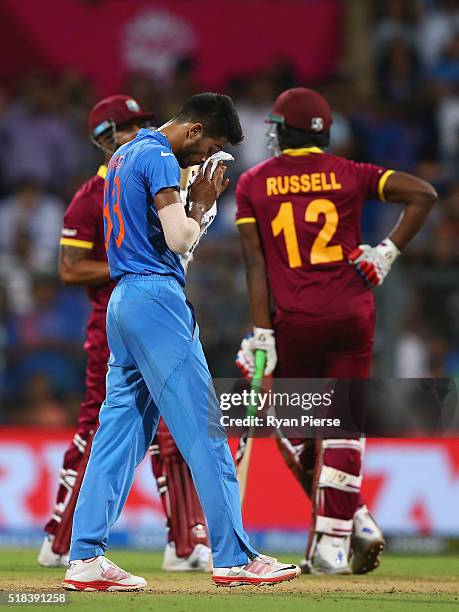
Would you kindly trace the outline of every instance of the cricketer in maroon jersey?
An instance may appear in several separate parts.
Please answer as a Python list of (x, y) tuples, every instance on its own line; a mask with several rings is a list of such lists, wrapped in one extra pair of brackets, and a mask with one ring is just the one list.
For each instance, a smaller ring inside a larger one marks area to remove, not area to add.
[[(282, 93), (276, 101), (270, 120), (275, 127), (281, 154), (250, 169), (240, 177), (237, 187), (237, 207), (236, 222), (239, 228), (246, 270), (250, 303), (255, 327), (253, 338), (243, 340), (237, 363), (246, 372), (253, 373), (253, 350), (262, 349), (268, 354), (265, 373), (287, 378), (364, 378), (370, 375), (375, 319), (375, 309), (371, 287), (381, 284), (396, 257), (420, 228), (436, 198), (433, 188), (416, 177), (370, 164), (354, 162), (323, 152), (328, 143), (332, 116), (327, 101), (316, 92), (300, 87)], [(313, 520), (306, 558), (302, 565), (304, 571), (318, 573), (362, 573), (371, 571), (377, 567), (384, 542), (382, 535), (360, 499), (363, 443), (357, 439), (305, 441), (284, 439), (278, 443), (284, 458), (313, 502)], [(377, 246), (360, 245), (360, 220), (364, 199), (376, 199), (405, 204), (405, 210), (391, 234)], [(274, 302), (274, 315), (270, 309), (270, 294)]]
[(266, 258), (269, 262), (268, 278), (279, 316), (313, 318), (342, 318), (372, 311), (374, 307), (372, 294), (348, 263), (347, 259), (350, 252), (360, 244), (360, 220), (364, 199), (375, 199), (382, 196), (384, 184), (393, 171), (369, 164), (357, 163), (328, 154), (317, 147), (284, 150), (281, 155), (268, 160), (249, 170), (240, 177), (237, 188), (237, 225), (256, 221), (262, 239)]
[[(86, 388), (85, 398), (80, 407), (77, 431), (64, 457), (54, 514), (45, 526), (46, 536), (37, 562), (45, 566), (65, 565), (70, 542), (73, 512), (89, 454), (93, 435), (97, 427), (100, 408), (105, 398), (105, 382), (109, 352), (106, 331), (106, 312), (111, 293), (115, 284), (110, 278), (105, 246), (103, 212), (104, 179), (107, 172), (107, 163), (114, 149), (136, 136), (138, 129), (154, 115), (144, 112), (130, 96), (117, 95), (104, 99), (93, 108), (89, 116), (88, 124), (91, 140), (105, 152), (105, 164), (100, 166), (96, 175), (83, 184), (74, 196), (65, 213), (60, 242), (60, 274), (64, 283), (86, 285), (92, 310), (88, 319), (84, 349), (87, 353)], [(164, 569), (181, 571), (206, 570), (210, 551), (208, 544), (204, 517), (189, 470), (179, 452), (164, 422), (161, 420), (150, 450), (152, 466), (167, 519), (168, 542), (163, 565)]]
[[(109, 353), (106, 335), (106, 310), (111, 293), (116, 283), (110, 280), (101, 284), (87, 285), (87, 290), (91, 306), (91, 310), (87, 325), (87, 332), (84, 347), (88, 357), (86, 376), (86, 397), (81, 407), (79, 415), (77, 435), (84, 437), (88, 429), (88, 422), (92, 428), (97, 420), (100, 406), (105, 397), (105, 385), (101, 385), (101, 377), (105, 377)], [(87, 258), (103, 262), (107, 261), (104, 242), (103, 205), (104, 180), (107, 170), (106, 165), (100, 165), (97, 174), (84, 184), (76, 193), (65, 213), (60, 243), (61, 246), (71, 246), (87, 250)]]

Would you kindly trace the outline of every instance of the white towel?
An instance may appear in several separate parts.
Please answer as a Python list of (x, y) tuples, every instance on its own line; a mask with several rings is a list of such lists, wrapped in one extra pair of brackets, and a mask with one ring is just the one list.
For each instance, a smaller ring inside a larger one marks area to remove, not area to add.
[[(214, 202), (213, 206), (203, 215), (201, 223), (201, 230), (197, 239), (188, 252), (180, 256), (181, 262), (186, 272), (188, 264), (192, 259), (193, 252), (199, 243), (202, 237), (207, 231), (209, 227), (214, 220), (217, 214), (217, 202)], [(219, 161), (234, 161), (234, 157), (230, 154), (223, 151), (219, 151), (206, 160), (200, 169), (200, 172), (204, 173), (209, 163), (212, 163), (211, 170), (211, 177)], [(196, 178), (197, 174), (191, 178), (188, 188), (191, 186)]]

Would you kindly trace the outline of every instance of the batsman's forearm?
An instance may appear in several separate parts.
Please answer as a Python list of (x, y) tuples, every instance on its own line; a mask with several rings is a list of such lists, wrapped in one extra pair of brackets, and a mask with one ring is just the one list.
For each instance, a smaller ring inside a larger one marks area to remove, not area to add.
[(396, 203), (405, 205), (405, 209), (396, 226), (388, 236), (401, 251), (416, 234), (422, 226), (432, 207), (436, 202), (438, 197), (435, 188), (424, 180), (409, 174), (402, 172), (395, 172), (388, 177), (384, 190), (385, 201), (389, 203)]
[(254, 325), (266, 329), (272, 328), (272, 323), (270, 309), (270, 292), (267, 274), (265, 259), (260, 236), (257, 227), (256, 223), (239, 224), (239, 229), (243, 258), (245, 267), (250, 306)]
[(424, 223), (430, 211), (436, 200), (435, 198), (420, 198), (409, 203), (405, 208), (393, 230), (390, 232), (389, 237), (400, 250), (403, 250), (411, 240), (418, 232)]
[(269, 287), (266, 272), (266, 268), (264, 264), (259, 264), (246, 267), (246, 275), (249, 299), (250, 307), (254, 326), (266, 329), (272, 328), (272, 322), (270, 308), (270, 298)]

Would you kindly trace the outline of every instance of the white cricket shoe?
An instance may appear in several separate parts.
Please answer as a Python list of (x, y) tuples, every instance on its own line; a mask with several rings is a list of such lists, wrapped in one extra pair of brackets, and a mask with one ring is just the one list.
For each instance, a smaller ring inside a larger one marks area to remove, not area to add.
[(225, 586), (230, 587), (246, 585), (258, 586), (271, 585), (285, 581), (289, 581), (297, 577), (302, 573), (300, 569), (297, 565), (280, 563), (276, 559), (262, 555), (260, 555), (251, 560), (246, 565), (224, 568), (214, 568), (212, 578), (213, 583), (218, 586)]
[(137, 591), (143, 589), (147, 584), (145, 579), (141, 577), (135, 576), (123, 570), (103, 556), (99, 556), (91, 559), (71, 561), (62, 584), (63, 588), (68, 590), (87, 591)]
[(182, 558), (177, 556), (174, 542), (171, 542), (166, 545), (163, 560), (162, 569), (166, 571), (184, 572), (189, 571), (194, 571), (201, 572), (212, 571), (211, 554), (211, 549), (203, 544), (197, 544), (190, 555), (186, 558)]
[(52, 545), (54, 541), (54, 535), (46, 534), (43, 540), (42, 544), (37, 560), (38, 564), (45, 567), (67, 567), (69, 560), (69, 554), (63, 555), (55, 553), (52, 549)]
[(352, 570), (354, 574), (364, 574), (374, 570), (380, 565), (380, 557), (386, 544), (382, 532), (369, 512), (365, 505), (356, 511), (353, 520), (353, 533), (351, 539), (351, 548), (350, 559)]
[(350, 536), (342, 537), (333, 536), (321, 533), (323, 534), (318, 534), (317, 542), (313, 551), (310, 559), (300, 561), (301, 568), (304, 573), (316, 574), (345, 575), (352, 573), (348, 561), (348, 556)]

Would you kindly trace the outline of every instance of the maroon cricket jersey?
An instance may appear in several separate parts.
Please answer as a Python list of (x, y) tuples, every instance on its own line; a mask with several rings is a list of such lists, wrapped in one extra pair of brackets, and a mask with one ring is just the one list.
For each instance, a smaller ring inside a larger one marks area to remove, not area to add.
[(337, 319), (354, 317), (374, 309), (373, 295), (356, 271), (347, 261), (348, 254), (360, 244), (360, 221), (364, 199), (384, 198), (384, 184), (392, 171), (371, 164), (359, 163), (329, 154), (316, 147), (300, 149), (287, 149), (279, 156), (261, 163), (245, 172), (239, 179), (236, 192), (237, 203), (236, 224), (257, 223), (265, 256), (269, 283), (275, 303), (277, 316), (298, 319), (304, 318)]
[[(106, 166), (100, 166), (98, 173), (82, 185), (73, 198), (65, 212), (60, 244), (88, 249), (88, 258), (100, 261), (107, 261), (104, 234), (103, 208), (104, 179), (107, 170)], [(92, 285), (87, 288), (92, 308), (94, 314), (105, 314), (110, 296), (115, 285), (112, 281), (99, 285)]]

